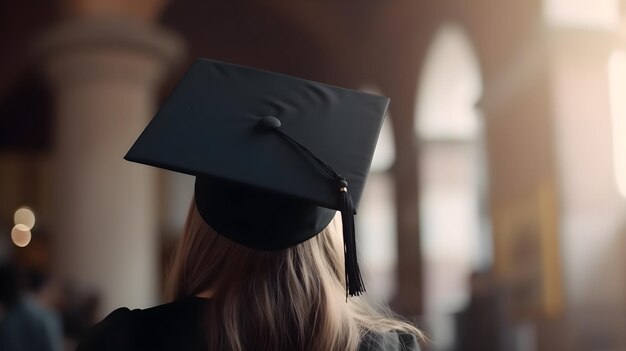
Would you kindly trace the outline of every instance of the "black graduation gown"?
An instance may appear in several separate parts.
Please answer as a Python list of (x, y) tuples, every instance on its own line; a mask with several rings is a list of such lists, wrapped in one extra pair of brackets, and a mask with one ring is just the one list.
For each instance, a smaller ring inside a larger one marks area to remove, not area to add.
[[(212, 300), (193, 297), (143, 310), (123, 308), (115, 310), (102, 321), (94, 326), (78, 346), (77, 351), (125, 351), (136, 350), (169, 351), (173, 350), (206, 351), (207, 347), (205, 332), (202, 327), (202, 312), (206, 304)], [(377, 351), (381, 350), (402, 351), (419, 351), (416, 337), (409, 334), (391, 332), (383, 334), (373, 334), (367, 337), (361, 344), (359, 351)]]

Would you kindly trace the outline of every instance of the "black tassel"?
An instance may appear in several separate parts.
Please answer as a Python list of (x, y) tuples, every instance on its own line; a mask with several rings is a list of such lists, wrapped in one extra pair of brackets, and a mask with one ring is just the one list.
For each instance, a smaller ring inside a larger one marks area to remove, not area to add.
[(340, 199), (340, 210), (342, 218), (345, 264), (346, 296), (358, 296), (365, 292), (365, 287), (363, 282), (358, 264), (356, 242), (355, 236), (354, 213), (354, 207), (347, 188), (348, 184), (346, 180), (342, 179), (339, 183)]
[(293, 138), (280, 130), (281, 122), (276, 117), (270, 116), (265, 116), (259, 122), (261, 127), (275, 132), (302, 150), (338, 181), (340, 197), (340, 211), (342, 216), (345, 265), (346, 299), (350, 296), (358, 296), (365, 292), (365, 289), (358, 264), (355, 234), (354, 215), (354, 206), (351, 198), (348, 192), (348, 182), (336, 172), (332, 167), (316, 156), (313, 152)]

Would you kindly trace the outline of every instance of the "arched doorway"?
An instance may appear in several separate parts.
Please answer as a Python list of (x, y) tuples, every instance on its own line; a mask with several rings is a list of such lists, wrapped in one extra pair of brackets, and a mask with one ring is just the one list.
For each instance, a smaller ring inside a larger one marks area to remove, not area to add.
[(424, 266), (425, 317), (436, 350), (450, 349), (454, 340), (454, 325), (453, 314), (464, 307), (469, 297), (468, 279), (471, 273), (489, 264), (491, 253), (490, 242), (485, 217), (485, 181), (486, 177), (481, 119), (476, 105), (482, 93), (482, 84), (479, 64), (471, 44), (462, 27), (447, 22), (437, 31), (427, 54), (421, 76), (415, 116), (416, 134), (419, 141), (420, 159), (420, 211)]

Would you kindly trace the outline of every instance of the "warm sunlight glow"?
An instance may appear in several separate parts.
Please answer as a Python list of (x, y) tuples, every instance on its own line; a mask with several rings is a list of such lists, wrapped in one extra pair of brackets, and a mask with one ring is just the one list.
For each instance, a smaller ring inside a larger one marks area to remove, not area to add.
[(549, 24), (557, 26), (570, 27), (599, 28), (610, 29), (616, 28), (619, 24), (619, 0), (545, 0), (544, 5), (544, 17)]
[(618, 190), (622, 196), (626, 197), (626, 51), (620, 50), (612, 54), (609, 61), (609, 77), (610, 95), (612, 119), (613, 137), (613, 152), (615, 176)]

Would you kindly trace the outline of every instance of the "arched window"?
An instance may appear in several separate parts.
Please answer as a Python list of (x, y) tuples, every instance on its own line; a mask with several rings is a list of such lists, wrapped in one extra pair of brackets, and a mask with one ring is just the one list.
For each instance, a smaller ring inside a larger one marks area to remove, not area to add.
[(471, 45), (463, 29), (453, 24), (445, 24), (438, 30), (428, 51), (422, 72), (416, 109), (416, 132), (420, 142), (420, 205), (424, 266), (426, 319), (433, 338), (442, 349), (447, 349), (453, 340), (453, 323), (452, 314), (463, 308), (469, 296), (468, 277), (472, 271), (486, 264), (490, 256), (490, 242), (484, 232), (481, 212), (481, 192), (485, 170), (483, 159), (482, 132), (480, 113), (475, 107), (482, 93), (482, 84), (478, 61)]

